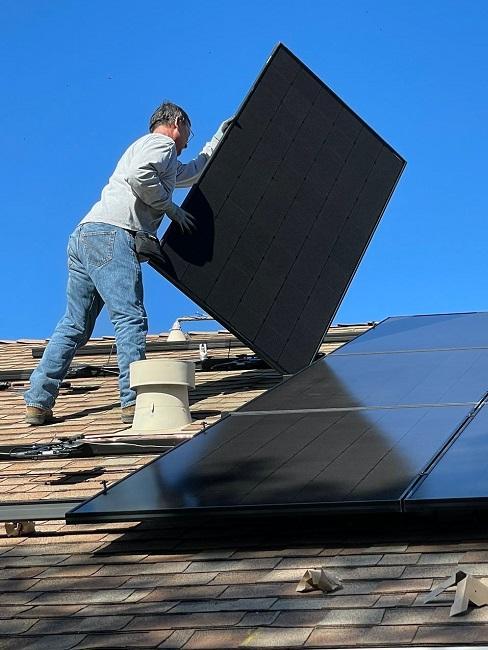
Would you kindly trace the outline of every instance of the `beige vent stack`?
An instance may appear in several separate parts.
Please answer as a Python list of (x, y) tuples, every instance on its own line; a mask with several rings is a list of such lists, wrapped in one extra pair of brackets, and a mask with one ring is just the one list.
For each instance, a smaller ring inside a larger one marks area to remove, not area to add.
[(177, 430), (191, 422), (191, 417), (189, 408), (188, 389), (195, 387), (195, 366), (193, 362), (162, 359), (152, 359), (133, 362), (130, 366), (130, 385), (136, 392), (136, 405), (132, 431), (137, 432), (168, 432)]
[(188, 340), (188, 338), (181, 328), (180, 320), (178, 318), (173, 324), (172, 328), (171, 328), (166, 341), (171, 342), (184, 341)]

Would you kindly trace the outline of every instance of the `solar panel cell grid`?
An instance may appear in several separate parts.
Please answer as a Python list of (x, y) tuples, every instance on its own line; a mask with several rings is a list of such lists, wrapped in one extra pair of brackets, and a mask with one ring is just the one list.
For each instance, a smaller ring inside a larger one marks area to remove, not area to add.
[[(285, 47), (279, 46), (243, 104), (218, 150), (207, 167), (198, 186), (192, 189), (183, 206), (197, 217), (198, 227), (192, 236), (183, 235), (171, 226), (162, 246), (169, 263), (154, 263), (156, 267), (196, 302), (281, 372), (295, 372), (310, 363), (347, 287), (404, 164), (398, 156), (295, 57)], [(376, 159), (382, 154), (395, 160), (396, 177), (388, 171), (379, 182), (368, 183), (375, 174)], [(341, 232), (346, 228), (346, 237), (354, 236), (354, 241), (345, 244)], [(300, 340), (305, 330), (308, 341)], [(355, 229), (347, 224), (353, 218)], [(306, 322), (301, 309), (306, 309)]]

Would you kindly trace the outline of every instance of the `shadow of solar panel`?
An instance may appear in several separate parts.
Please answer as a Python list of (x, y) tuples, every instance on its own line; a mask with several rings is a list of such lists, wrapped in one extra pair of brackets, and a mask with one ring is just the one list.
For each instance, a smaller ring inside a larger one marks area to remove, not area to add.
[(294, 373), (310, 364), (345, 293), (405, 165), (404, 160), (397, 154), (284, 46), (280, 45), (276, 49), (237, 113), (236, 118), (205, 170), (198, 184), (192, 188), (184, 203), (184, 208), (197, 217), (198, 225), (191, 235), (184, 235), (172, 224), (163, 240), (163, 259), (151, 262), (152, 266), (280, 372)]

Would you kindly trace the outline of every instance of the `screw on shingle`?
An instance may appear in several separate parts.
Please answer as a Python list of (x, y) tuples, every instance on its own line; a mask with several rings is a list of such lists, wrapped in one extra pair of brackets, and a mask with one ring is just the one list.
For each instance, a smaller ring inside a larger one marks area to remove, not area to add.
[(107, 482), (106, 480), (102, 480), (101, 483), (103, 486), (103, 494), (106, 494), (107, 492)]
[(205, 420), (202, 423), (202, 427), (201, 431), (205, 431), (207, 427), (207, 423), (208, 424)]

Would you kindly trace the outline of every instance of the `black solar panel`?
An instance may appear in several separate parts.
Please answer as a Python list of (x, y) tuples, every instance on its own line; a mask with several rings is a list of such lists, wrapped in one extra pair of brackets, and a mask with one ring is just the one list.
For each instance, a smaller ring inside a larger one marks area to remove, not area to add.
[(424, 350), (441, 350), (473, 348), (488, 348), (488, 313), (480, 312), (471, 313), (422, 315), (406, 317), (391, 317), (381, 323), (381, 328), (373, 328), (334, 352), (334, 356), (345, 354), (379, 353), (405, 351)]
[(384, 510), (400, 510), (400, 498), (413, 479), (466, 415), (466, 408), (460, 406), (386, 409), (313, 413), (256, 415), (232, 415), (169, 453), (75, 510), (67, 521), (134, 519), (189, 513), (201, 509), (239, 511), (295, 510), (307, 507), (323, 510), (378, 507)]
[(460, 433), (459, 437), (447, 449), (440, 457), (437, 463), (432, 467), (418, 487), (409, 495), (405, 502), (405, 510), (419, 510), (434, 506), (439, 507), (488, 507), (488, 409), (486, 405), (477, 412), (475, 416)]
[(400, 406), (434, 404), (477, 403), (486, 392), (488, 381), (488, 349), (468, 349), (415, 352), (404, 352), (383, 354), (333, 355), (325, 357), (292, 378), (243, 406), (241, 411), (267, 411), (309, 409), (348, 408), (371, 406)]
[(237, 113), (235, 122), (229, 129), (198, 183), (185, 199), (184, 208), (197, 217), (198, 224), (193, 234), (183, 236), (178, 227), (170, 226), (164, 238), (162, 260), (152, 262), (153, 266), (198, 304), (279, 371), (293, 373), (310, 364), (341, 301), (405, 165), (405, 161), (350, 109), (285, 47), (279, 45)]
[[(474, 453), (481, 457), (473, 461), (474, 471), (484, 474), (467, 482), (466, 495), (482, 493), (486, 484), (482, 434), (487, 417), (482, 409), (479, 424), (468, 424), (458, 441), (450, 445), (486, 397), (488, 370), (488, 330), (484, 341), (479, 327), (486, 315), (474, 314), (450, 318), (449, 340), (464, 343), (459, 348), (407, 351), (418, 317), (402, 319), (402, 328), (395, 333), (396, 351), (382, 351), (392, 345), (392, 319), (377, 326), (374, 332), (375, 352), (346, 354), (348, 349), (355, 349), (354, 341), (310, 366), (143, 469), (76, 509), (68, 517), (69, 521), (137, 519), (204, 510), (230, 512), (314, 509), (325, 510), (372, 509), (401, 511), (407, 495), (427, 476), (407, 502), (409, 508), (433, 499), (440, 501), (450, 475), (460, 479), (452, 482), (445, 494), (463, 494), (462, 474), (451, 473), (451, 465), (461, 460), (467, 472)], [(465, 348), (464, 342), (476, 342), (477, 347)]]

